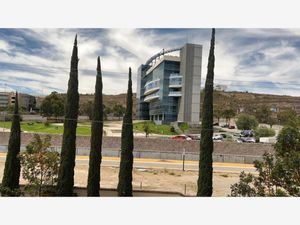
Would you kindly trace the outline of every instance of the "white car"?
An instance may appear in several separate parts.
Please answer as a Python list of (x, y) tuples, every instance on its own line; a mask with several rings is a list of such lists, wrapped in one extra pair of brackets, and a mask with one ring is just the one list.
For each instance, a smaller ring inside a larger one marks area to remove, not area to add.
[(213, 137), (214, 142), (215, 141), (223, 141), (223, 136), (219, 134), (215, 135)]

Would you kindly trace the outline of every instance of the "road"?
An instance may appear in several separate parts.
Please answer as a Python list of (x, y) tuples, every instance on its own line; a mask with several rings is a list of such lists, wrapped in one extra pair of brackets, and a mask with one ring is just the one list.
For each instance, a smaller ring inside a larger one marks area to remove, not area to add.
[[(166, 169), (183, 170), (183, 162), (179, 160), (166, 160), (154, 159), (138, 158), (134, 158), (134, 168), (143, 169)], [(214, 172), (231, 173), (239, 173), (243, 171), (248, 172), (254, 173), (255, 169), (252, 164), (248, 164), (226, 163), (213, 163), (213, 168)], [(113, 167), (119, 167), (119, 162), (120, 162), (118, 157), (103, 157), (102, 166)], [(186, 161), (184, 166), (185, 170), (198, 171), (198, 161)], [(76, 156), (76, 165), (88, 165), (89, 161), (87, 156)], [(6, 155), (5, 153), (0, 153), (0, 163), (4, 163)]]

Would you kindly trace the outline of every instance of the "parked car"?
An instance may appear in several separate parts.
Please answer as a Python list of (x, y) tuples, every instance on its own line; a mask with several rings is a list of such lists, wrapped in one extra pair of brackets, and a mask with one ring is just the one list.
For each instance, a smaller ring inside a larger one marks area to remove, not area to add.
[(253, 137), (254, 136), (254, 132), (251, 130), (245, 130), (241, 131), (241, 136), (244, 137)]
[(192, 140), (192, 138), (185, 135), (179, 135), (171, 137), (171, 139), (176, 140)]
[(220, 126), (223, 128), (227, 128), (228, 126), (228, 124), (225, 124)]
[(219, 134), (215, 135), (213, 137), (214, 142), (215, 141), (223, 141), (223, 136)]
[(243, 143), (244, 142), (241, 138), (237, 138), (236, 141), (238, 143)]
[(240, 139), (244, 142), (249, 143), (256, 143), (256, 142), (255, 138), (251, 137), (243, 137)]
[(225, 133), (220, 133), (220, 134), (223, 138), (227, 138), (228, 135)]
[(235, 129), (235, 126), (233, 125), (231, 125), (227, 128), (231, 129)]
[(212, 124), (214, 125), (212, 126), (219, 126), (219, 123), (217, 122)]
[(239, 133), (234, 133), (233, 136), (237, 137), (241, 137), (241, 134)]
[(191, 138), (193, 140), (200, 140), (200, 135), (190, 134), (186, 135), (186, 136)]

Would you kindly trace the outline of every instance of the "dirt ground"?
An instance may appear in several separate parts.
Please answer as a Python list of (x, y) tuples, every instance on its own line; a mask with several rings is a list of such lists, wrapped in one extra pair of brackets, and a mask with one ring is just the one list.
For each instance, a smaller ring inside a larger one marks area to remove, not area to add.
[[(179, 192), (186, 195), (192, 196), (196, 196), (197, 182), (198, 172), (194, 171), (184, 171), (165, 169), (134, 169), (133, 174), (133, 190), (145, 190), (166, 191)], [(230, 192), (230, 185), (238, 181), (239, 174), (223, 173), (214, 173), (213, 182), (213, 196), (218, 197), (226, 197)], [(101, 188), (116, 188), (117, 186), (119, 169), (115, 167), (101, 167)], [(75, 186), (82, 187), (86, 187), (87, 181), (88, 165), (77, 165), (75, 168)], [(3, 161), (0, 164), (0, 179), (2, 180), (4, 165)], [(26, 183), (21, 177), (21, 185)]]

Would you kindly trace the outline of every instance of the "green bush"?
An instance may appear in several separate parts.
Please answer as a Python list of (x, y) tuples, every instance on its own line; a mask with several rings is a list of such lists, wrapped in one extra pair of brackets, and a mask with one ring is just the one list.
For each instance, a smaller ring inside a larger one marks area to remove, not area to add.
[(0, 190), (1, 196), (14, 197), (24, 196), (24, 192), (23, 192), (19, 189), (11, 189), (7, 187), (2, 187), (4, 186), (0, 185)]
[(50, 125), (50, 124), (47, 120), (44, 124), (45, 127), (49, 127)]
[(42, 138), (37, 134), (35, 134), (33, 139), (26, 147), (26, 151), (21, 153), (19, 157), (22, 168), (22, 176), (28, 183), (25, 187), (26, 193), (35, 196), (43, 196), (44, 192), (48, 193), (54, 193), (53, 188), (56, 185), (58, 173), (60, 158), (59, 153), (54, 151), (49, 150), (51, 143), (51, 137), (48, 135)]
[(265, 126), (261, 127), (257, 127), (259, 128), (255, 129), (255, 133), (254, 131), (256, 139), (259, 139), (261, 137), (272, 137), (276, 135), (274, 134), (276, 134), (274, 129), (265, 127)]
[(188, 123), (184, 122), (180, 124), (179, 127), (183, 132), (189, 129), (189, 127)]
[(250, 130), (254, 129), (258, 126), (258, 122), (256, 118), (255, 117), (255, 116), (247, 114), (240, 114), (238, 117), (237, 121), (236, 122), (237, 128), (241, 130)]
[(170, 128), (170, 132), (173, 132), (174, 134), (175, 130), (175, 129), (172, 125)]

